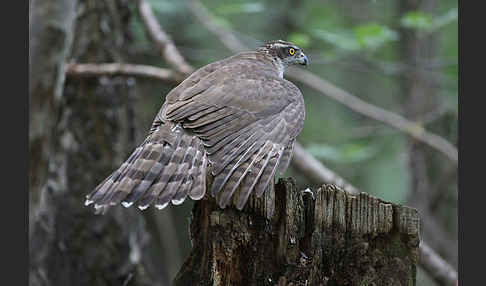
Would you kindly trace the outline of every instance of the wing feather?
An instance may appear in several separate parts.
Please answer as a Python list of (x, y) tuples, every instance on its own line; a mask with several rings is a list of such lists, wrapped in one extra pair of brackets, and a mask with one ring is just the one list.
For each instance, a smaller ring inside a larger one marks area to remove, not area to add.
[[(185, 129), (189, 129), (202, 140), (205, 151), (203, 158), (209, 160), (214, 178), (211, 188), (211, 194), (217, 197), (221, 207), (226, 206), (237, 192), (236, 203), (237, 207), (242, 208), (253, 190), (261, 196), (279, 168), (281, 172), (287, 168), (290, 161), (295, 137), (301, 131), (304, 111), (302, 95), (296, 86), (282, 78), (265, 64), (259, 61), (246, 60), (231, 62), (220, 69), (216, 69), (206, 74), (198, 81), (194, 81), (192, 86), (180, 92), (179, 96), (173, 94), (164, 114), (166, 120), (178, 120)], [(181, 199), (188, 185), (201, 186), (198, 182), (206, 176), (195, 174), (190, 166), (186, 171), (192, 175), (180, 181), (180, 194), (174, 195), (175, 199)], [(200, 196), (203, 192), (191, 190), (189, 196)], [(161, 199), (163, 192), (159, 195), (158, 202), (163, 206), (168, 199)], [(197, 159), (194, 163), (203, 155), (196, 154)]]

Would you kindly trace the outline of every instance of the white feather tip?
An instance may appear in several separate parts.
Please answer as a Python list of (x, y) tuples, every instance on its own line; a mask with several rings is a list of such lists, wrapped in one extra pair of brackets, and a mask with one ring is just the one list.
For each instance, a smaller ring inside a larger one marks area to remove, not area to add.
[(168, 204), (169, 203), (165, 203), (163, 204), (156, 204), (155, 207), (160, 210), (164, 209)]
[(127, 202), (123, 201), (121, 204), (126, 208), (130, 207), (133, 203), (134, 202)]

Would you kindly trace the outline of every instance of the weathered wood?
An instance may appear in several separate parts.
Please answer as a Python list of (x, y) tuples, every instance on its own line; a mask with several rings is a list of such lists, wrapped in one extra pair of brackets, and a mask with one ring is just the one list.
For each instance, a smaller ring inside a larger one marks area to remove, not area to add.
[[(324, 185), (314, 193), (298, 191), (292, 178), (279, 181), (274, 190), (270, 190), (260, 199), (253, 197), (242, 212), (231, 206), (224, 210), (220, 209), (210, 197), (196, 203), (193, 210), (190, 228), (193, 249), (174, 281), (174, 285), (415, 285), (419, 240), (419, 220), (417, 210), (383, 201), (367, 194), (351, 195), (332, 185)], [(275, 200), (275, 214), (270, 220), (266, 220), (267, 207), (273, 205), (267, 202)]]

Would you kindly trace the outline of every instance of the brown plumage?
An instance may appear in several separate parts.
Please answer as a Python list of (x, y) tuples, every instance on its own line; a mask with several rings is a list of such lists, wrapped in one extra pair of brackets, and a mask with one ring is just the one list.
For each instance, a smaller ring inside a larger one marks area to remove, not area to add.
[(260, 197), (272, 182), (277, 169), (282, 173), (287, 169), (291, 158), (295, 139), (302, 128), (305, 112), (302, 94), (296, 86), (283, 78), (284, 68), (292, 64), (307, 64), (307, 58), (299, 48), (289, 42), (275, 41), (266, 44), (255, 51), (241, 53), (200, 68), (170, 92), (153, 123), (148, 136), (124, 163), (87, 196), (86, 205), (94, 203), (95, 208), (121, 203), (127, 207), (136, 203), (141, 210), (153, 205), (161, 209), (170, 204), (181, 204), (188, 195), (191, 199), (200, 200), (206, 192), (206, 176), (209, 169), (214, 178), (210, 193), (215, 197), (222, 209), (233, 201), (238, 209), (243, 209), (252, 191)]

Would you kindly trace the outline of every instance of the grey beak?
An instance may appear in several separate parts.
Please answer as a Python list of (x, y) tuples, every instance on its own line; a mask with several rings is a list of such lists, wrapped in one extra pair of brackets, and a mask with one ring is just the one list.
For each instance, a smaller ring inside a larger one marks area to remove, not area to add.
[(304, 53), (301, 53), (301, 54), (298, 59), (298, 63), (302, 65), (307, 66), (309, 62), (308, 58), (307, 57)]

